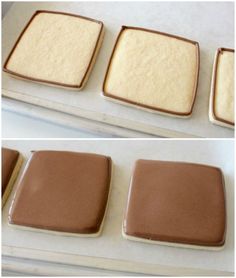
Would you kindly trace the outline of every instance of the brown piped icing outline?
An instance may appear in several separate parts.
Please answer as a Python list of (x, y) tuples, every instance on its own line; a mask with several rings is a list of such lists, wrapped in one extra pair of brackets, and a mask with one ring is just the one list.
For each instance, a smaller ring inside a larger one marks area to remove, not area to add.
[[(197, 91), (199, 75), (200, 63), (200, 54), (199, 43), (185, 38), (161, 32), (154, 30), (144, 28), (127, 26), (122, 26), (117, 38), (112, 52), (108, 63), (103, 84), (103, 95), (112, 98), (125, 102), (145, 108), (157, 111), (174, 115), (183, 116), (189, 116), (192, 114), (193, 108), (195, 102)], [(197, 71), (195, 80), (195, 86), (194, 91), (191, 108), (189, 112), (185, 113), (159, 108), (143, 104), (123, 98), (115, 96), (106, 92), (105, 88), (107, 79), (109, 72), (110, 67), (112, 62), (113, 56), (115, 52), (120, 38), (122, 33), (125, 29), (139, 30), (161, 35), (173, 38), (194, 44), (197, 48)]]
[(212, 83), (213, 85), (212, 89), (213, 95), (212, 109), (213, 113), (213, 117), (217, 120), (224, 123), (234, 126), (235, 125), (234, 122), (229, 121), (221, 118), (216, 115), (215, 106), (216, 93), (216, 89), (217, 73), (218, 69), (219, 55), (223, 53), (224, 51), (233, 52), (233, 53), (235, 52), (234, 49), (226, 48), (218, 48), (217, 51), (215, 63), (213, 71), (213, 78), (214, 78)]
[[(30, 19), (20, 34), (14, 45), (5, 62), (3, 67), (3, 71), (12, 75), (15, 76), (28, 80), (36, 82), (40, 82), (57, 86), (80, 89), (83, 85), (91, 66), (100, 40), (104, 26), (103, 22), (90, 18), (74, 14), (56, 11), (42, 10), (37, 10)], [(95, 22), (101, 25), (101, 27), (92, 55), (84, 76), (81, 81), (79, 85), (72, 85), (64, 83), (56, 82), (42, 79), (34, 78), (21, 74), (12, 71), (8, 69), (7, 70), (7, 65), (15, 49), (20, 41), (20, 40), (32, 22), (33, 20), (39, 13), (45, 13), (58, 14), (76, 17), (90, 21)]]

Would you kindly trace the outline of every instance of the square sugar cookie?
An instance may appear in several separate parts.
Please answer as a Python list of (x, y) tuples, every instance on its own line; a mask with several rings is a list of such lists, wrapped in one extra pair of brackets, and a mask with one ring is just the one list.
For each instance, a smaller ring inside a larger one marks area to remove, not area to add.
[(214, 250), (221, 249), (224, 245), (225, 241), (226, 219), (226, 210), (223, 175), (219, 168), (198, 164), (178, 162), (155, 161), (149, 160), (138, 160), (135, 165), (130, 186), (127, 208), (123, 224), (123, 236), (128, 239), (133, 240), (172, 246)]
[(102, 42), (104, 31), (103, 22), (77, 15), (60, 12), (44, 11), (38, 10), (31, 18), (17, 40), (4, 65), (3, 70), (13, 76), (20, 78), (45, 84), (78, 90), (82, 89), (87, 80), (94, 63)]
[(111, 158), (101, 155), (85, 153), (79, 153), (63, 151), (35, 151), (32, 155), (27, 164), (26, 168), (18, 186), (17, 191), (12, 202), (9, 214), (9, 224), (27, 229), (38, 229), (38, 231), (52, 232), (62, 234), (89, 237), (98, 236), (101, 231), (107, 205), (110, 186), (111, 172)]
[(209, 118), (212, 123), (223, 126), (228, 127), (234, 129), (234, 49), (223, 48), (219, 48), (216, 52), (214, 64), (213, 68), (211, 90), (209, 106)]
[(22, 156), (20, 154), (17, 150), (14, 150), (6, 148), (2, 148), (2, 207), (3, 207), (7, 200), (16, 179), (20, 170), (23, 160)]
[(142, 28), (123, 26), (116, 41), (108, 66), (103, 85), (103, 94), (107, 99), (147, 110), (161, 114), (178, 117), (189, 117), (192, 112), (197, 90), (199, 67), (199, 46), (197, 42), (168, 34)]

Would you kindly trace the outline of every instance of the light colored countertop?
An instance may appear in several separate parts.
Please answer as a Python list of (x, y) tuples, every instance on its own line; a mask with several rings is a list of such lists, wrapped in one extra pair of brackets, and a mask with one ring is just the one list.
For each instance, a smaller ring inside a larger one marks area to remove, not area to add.
[[(86, 120), (88, 119), (73, 116), (55, 111), (51, 111), (47, 109), (22, 102), (3, 98), (3, 103), (4, 109), (2, 109), (2, 137), (5, 138), (68, 138), (96, 138), (100, 137), (104, 138), (119, 137), (123, 136), (124, 137), (136, 137), (140, 138), (145, 136), (142, 133), (123, 128), (116, 127), (102, 123), (97, 123), (91, 120)], [(153, 137), (153, 136), (146, 134), (145, 137)], [(58, 121), (60, 118), (60, 124)]]
[(20, 114), (4, 110), (2, 112), (2, 119), (3, 125), (2, 136), (5, 138), (24, 138), (28, 137), (29, 138), (33, 137), (42, 138), (48, 138), (52, 137), (56, 138), (67, 137), (69, 138), (98, 137), (94, 134), (77, 130), (61, 126), (54, 123), (49, 123), (39, 119), (25, 116)]
[[(175, 140), (121, 140), (100, 140), (40, 141), (36, 140), (20, 141), (3, 141), (3, 146), (18, 149), (24, 156), (27, 161), (31, 150), (47, 149), (56, 150), (67, 150), (96, 153), (110, 156), (113, 161), (113, 175), (112, 188), (103, 230), (101, 236), (96, 238), (81, 238), (55, 235), (16, 229), (7, 225), (7, 218), (10, 204), (17, 186), (17, 181), (11, 195), (3, 209), (2, 224), (2, 240), (3, 268), (9, 271), (22, 267), (24, 259), (29, 259), (33, 268), (33, 262), (43, 262), (47, 265), (51, 263), (56, 264), (47, 271), (58, 273), (60, 269), (60, 264), (72, 265), (75, 272), (77, 267), (96, 267), (102, 269), (146, 274), (175, 275), (232, 275), (234, 268), (234, 154), (234, 142), (230, 140), (193, 140), (189, 141)], [(121, 234), (121, 228), (127, 197), (130, 178), (134, 163), (138, 158), (174, 161), (184, 161), (212, 165), (220, 167), (224, 173), (226, 188), (227, 210), (227, 225), (226, 244), (224, 249), (220, 251), (209, 251), (163, 246), (130, 241), (123, 238)], [(39, 271), (45, 274), (46, 270), (38, 266)], [(18, 264), (14, 263), (15, 257), (20, 260)]]

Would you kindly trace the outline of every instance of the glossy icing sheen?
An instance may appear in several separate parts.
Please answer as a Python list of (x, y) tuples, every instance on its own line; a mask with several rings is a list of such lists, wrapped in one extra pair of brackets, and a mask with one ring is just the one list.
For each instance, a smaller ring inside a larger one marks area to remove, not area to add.
[(207, 246), (223, 246), (225, 241), (226, 217), (224, 183), (222, 172), (219, 168), (197, 164), (174, 162), (151, 161), (145, 160), (138, 160), (136, 163), (130, 187), (129, 198), (124, 223), (124, 234), (139, 238), (174, 243), (189, 244)]
[(14, 169), (16, 165), (17, 161), (19, 157), (19, 153), (18, 151), (5, 148), (2, 148), (2, 196), (3, 196), (9, 182)]
[(38, 151), (33, 153), (31, 158), (28, 163), (25, 171), (21, 180), (9, 214), (9, 223), (17, 225), (49, 230), (71, 233), (90, 234), (98, 232), (104, 216), (109, 192), (111, 171), (111, 159), (105, 156), (93, 154), (58, 151)]

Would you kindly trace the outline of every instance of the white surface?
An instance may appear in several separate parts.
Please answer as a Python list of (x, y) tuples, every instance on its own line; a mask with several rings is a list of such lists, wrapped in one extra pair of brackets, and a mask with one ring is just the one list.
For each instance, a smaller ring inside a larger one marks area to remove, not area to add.
[[(208, 274), (214, 271), (221, 271), (234, 272), (234, 266), (234, 162), (233, 153), (234, 145), (233, 141), (152, 141), (110, 141), (102, 140), (85, 141), (3, 141), (3, 146), (18, 149), (28, 158), (31, 150), (46, 149), (59, 149), (98, 153), (111, 156), (114, 163), (114, 180), (104, 228), (101, 237), (88, 239), (48, 235), (35, 232), (17, 230), (7, 226), (7, 217), (10, 199), (6, 204), (3, 210), (2, 241), (2, 249), (3, 255), (19, 256), (50, 261), (89, 266), (118, 270), (158, 274), (187, 274), (191, 275), (197, 271), (198, 274)], [(222, 168), (225, 177), (227, 202), (227, 232), (225, 249), (219, 252), (205, 251), (153, 245), (129, 241), (122, 238), (121, 227), (127, 196), (130, 177), (134, 162), (137, 158), (166, 160), (185, 161), (213, 165)], [(13, 196), (15, 186), (11, 195), (10, 200)]]
[[(80, 92), (73, 92), (66, 90), (53, 88), (14, 79), (3, 73), (3, 87), (8, 95), (13, 92), (15, 98), (22, 98), (22, 92), (26, 101), (48, 106), (49, 107), (98, 121), (146, 132), (165, 135), (160, 129), (165, 128), (173, 131), (172, 136), (181, 136), (181, 133), (205, 137), (230, 137), (234, 134), (232, 130), (211, 124), (208, 119), (208, 107), (212, 66), (216, 49), (221, 46), (233, 48), (234, 34), (234, 2), (134, 2), (105, 2), (49, 3), (15, 3), (5, 17), (3, 23), (3, 60), (5, 60), (17, 37), (35, 9), (45, 9), (60, 10), (79, 14), (101, 20), (105, 23), (105, 38), (96, 63), (86, 87)], [(201, 59), (199, 87), (192, 117), (188, 119), (175, 119), (153, 114), (106, 101), (100, 95), (102, 84), (110, 54), (121, 25), (125, 24), (149, 28), (182, 36), (200, 42)], [(16, 24), (11, 24), (13, 19)]]
[(30, 138), (34, 137), (41, 138), (52, 138), (50, 137), (59, 138), (64, 137), (73, 138), (77, 138), (84, 137), (88, 138), (91, 137), (95, 137), (95, 135), (85, 132), (71, 129), (57, 125), (51, 123), (38, 120), (38, 119), (21, 115), (8, 111), (2, 110), (2, 138)]
[[(138, 132), (105, 124), (103, 123), (97, 124), (96, 122), (67, 114), (49, 110), (38, 106), (35, 106), (14, 100), (4, 98), (2, 101), (2, 113), (3, 117), (2, 126), (2, 137), (7, 138), (29, 138), (33, 137), (42, 138), (50, 138), (57, 137), (61, 138), (66, 137), (70, 138), (87, 137), (104, 137), (102, 138), (111, 137), (143, 137), (143, 134)], [(155, 137), (150, 135), (146, 134), (145, 137)], [(60, 121), (60, 125), (54, 123), (58, 123)]]
[(2, 4), (2, 18), (3, 18), (11, 6), (12, 6), (13, 2), (5, 2), (3, 3)]
[(93, 268), (82, 267), (63, 264), (47, 263), (38, 261), (10, 258), (5, 258), (5, 256), (2, 260), (2, 276), (34, 276), (38, 275), (49, 276), (132, 276), (137, 276), (137, 274), (125, 272), (118, 272)]

